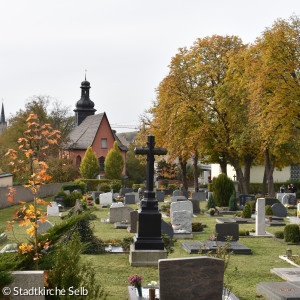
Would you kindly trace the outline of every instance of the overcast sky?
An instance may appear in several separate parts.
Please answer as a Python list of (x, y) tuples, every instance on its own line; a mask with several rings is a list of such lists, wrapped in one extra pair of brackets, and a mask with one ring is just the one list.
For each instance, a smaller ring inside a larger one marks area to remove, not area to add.
[[(150, 106), (155, 97), (155, 90), (159, 83), (168, 72), (168, 65), (179, 47), (190, 47), (196, 39), (215, 34), (222, 35), (239, 35), (245, 43), (252, 43), (266, 27), (271, 26), (275, 19), (280, 18), (288, 19), (293, 13), (300, 15), (300, 0), (254, 0), (250, 1), (232, 0), (199, 1), (187, 0), (182, 1), (176, 0), (83, 0), (0, 0), (0, 99), (3, 98), (7, 118), (24, 106), (27, 99), (34, 95), (49, 95), (62, 101), (64, 105), (69, 106), (72, 114), (76, 102), (80, 97), (80, 84), (84, 77), (84, 70), (88, 69), (87, 78), (91, 83), (90, 97), (94, 102), (98, 113), (105, 111), (111, 124), (137, 125), (140, 114)], [(117, 132), (130, 131), (126, 128), (117, 128)]]

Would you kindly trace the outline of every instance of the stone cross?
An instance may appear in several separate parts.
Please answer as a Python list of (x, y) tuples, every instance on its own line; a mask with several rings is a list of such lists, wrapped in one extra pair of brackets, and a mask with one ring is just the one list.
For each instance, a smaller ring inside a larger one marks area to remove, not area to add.
[(155, 159), (154, 156), (157, 155), (163, 155), (167, 154), (167, 149), (163, 148), (155, 148), (155, 138), (152, 134), (148, 135), (147, 148), (143, 147), (136, 147), (134, 150), (135, 154), (147, 155), (147, 172), (146, 174), (147, 178), (146, 189), (144, 193), (144, 199), (141, 206), (142, 210), (151, 210), (156, 209), (157, 211), (157, 202), (156, 200), (156, 205), (148, 201), (155, 200), (155, 194), (153, 190), (154, 180), (154, 163)]
[(154, 155), (163, 155), (167, 154), (167, 149), (161, 148), (155, 148), (155, 137), (152, 135), (148, 135), (147, 148), (139, 147), (134, 150), (135, 154), (147, 155), (147, 182), (146, 189), (144, 192), (144, 197), (141, 203), (141, 211), (139, 214), (139, 218), (138, 233), (135, 239), (135, 250), (164, 250), (164, 244), (161, 237), (161, 215), (158, 210), (158, 203), (155, 197), (155, 192), (153, 191), (154, 175), (154, 162), (155, 160)]

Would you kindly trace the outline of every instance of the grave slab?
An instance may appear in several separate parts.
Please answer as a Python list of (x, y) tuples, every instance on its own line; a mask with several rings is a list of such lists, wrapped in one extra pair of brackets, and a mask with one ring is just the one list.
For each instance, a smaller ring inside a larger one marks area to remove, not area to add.
[[(198, 254), (200, 250), (204, 253), (210, 252), (215, 253), (217, 248), (217, 246), (222, 246), (227, 242), (223, 242), (219, 241), (217, 242), (208, 240), (202, 242), (198, 241), (190, 242), (182, 242), (181, 245), (182, 247), (187, 253), (192, 254)], [(230, 242), (230, 246), (231, 247), (227, 248), (227, 252), (232, 252), (235, 254), (239, 254), (248, 255), (252, 254), (252, 253), (251, 249), (243, 245), (238, 242)]]
[(116, 222), (114, 225), (115, 228), (118, 229), (126, 229), (131, 225), (129, 224), (125, 224), (120, 222)]
[(218, 218), (217, 217), (216, 222), (221, 224), (225, 223), (229, 223), (246, 224), (254, 224), (255, 222), (256, 221), (250, 218), (241, 218), (235, 217), (237, 218)]
[(256, 291), (258, 295), (262, 295), (265, 299), (270, 300), (277, 300), (275, 299), (284, 300), (300, 300), (300, 282), (260, 282), (260, 283), (256, 285)]
[(289, 281), (299, 281), (300, 283), (300, 268), (274, 268), (270, 270), (270, 272), (277, 275), (283, 279)]

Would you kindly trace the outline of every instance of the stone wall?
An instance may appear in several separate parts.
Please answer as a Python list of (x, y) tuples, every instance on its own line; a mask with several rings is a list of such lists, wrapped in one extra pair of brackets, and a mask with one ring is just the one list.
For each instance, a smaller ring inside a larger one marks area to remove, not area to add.
[[(60, 189), (63, 183), (52, 183), (50, 184), (42, 185), (38, 195), (41, 199), (42, 198), (55, 195)], [(31, 192), (26, 188), (22, 186), (15, 186), (16, 192), (15, 201), (14, 199), (15, 204), (16, 204), (20, 203), (18, 201), (28, 202), (33, 200), (33, 196)], [(7, 187), (0, 187), (0, 209), (13, 205), (11, 203), (7, 201), (7, 196), (5, 195), (9, 192)]]

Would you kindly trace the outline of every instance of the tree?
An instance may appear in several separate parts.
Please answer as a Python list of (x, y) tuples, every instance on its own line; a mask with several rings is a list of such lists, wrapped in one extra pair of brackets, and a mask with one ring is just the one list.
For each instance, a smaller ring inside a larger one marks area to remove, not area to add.
[(82, 161), (80, 167), (80, 173), (83, 179), (94, 179), (98, 175), (100, 171), (100, 167), (98, 163), (96, 154), (97, 153), (93, 152), (92, 147), (88, 147), (88, 148)]
[[(24, 186), (29, 189), (33, 196), (33, 205), (30, 204), (28, 209), (24, 204), (22, 209), (22, 213), (24, 216), (20, 222), (19, 222), (21, 226), (26, 227), (31, 226), (26, 232), (34, 239), (34, 245), (23, 243), (19, 246), (19, 251), (27, 256), (32, 256), (34, 261), (36, 262), (36, 269), (38, 269), (38, 260), (40, 256), (40, 249), (48, 247), (50, 242), (47, 242), (42, 245), (37, 243), (37, 238), (38, 220), (42, 223), (46, 221), (46, 215), (39, 212), (37, 208), (38, 203), (51, 205), (50, 204), (38, 198), (38, 192), (41, 186), (52, 178), (47, 173), (48, 166), (44, 160), (47, 155), (45, 151), (51, 145), (57, 145), (57, 140), (60, 136), (58, 130), (52, 130), (50, 124), (40, 125), (37, 115), (33, 114), (30, 114), (26, 121), (27, 130), (25, 130), (21, 138), (18, 139), (19, 146), (16, 150), (10, 148), (6, 154), (10, 159), (10, 165), (14, 168), (13, 173), (20, 173), (28, 183)], [(10, 186), (8, 196), (8, 201), (14, 204), (15, 189)], [(15, 221), (9, 222), (8, 229), (12, 227)], [(21, 153), (23, 154), (20, 160)]]
[(105, 174), (106, 178), (111, 179), (121, 179), (124, 166), (124, 160), (121, 153), (120, 152), (119, 148), (118, 143), (119, 142), (115, 141), (112, 149), (109, 151), (105, 160)]
[(129, 178), (129, 180), (131, 180), (135, 183), (141, 183), (145, 181), (146, 177), (146, 163), (145, 163), (139, 159), (140, 155), (135, 155), (134, 150), (135, 146), (132, 144), (129, 145), (129, 150), (126, 154), (126, 173)]
[(79, 168), (73, 164), (73, 163), (72, 159), (64, 158), (57, 158), (53, 157), (48, 159), (48, 165), (49, 167), (48, 172), (51, 177), (51, 182), (59, 182), (61, 183), (66, 182), (70, 182), (78, 178), (79, 172)]

